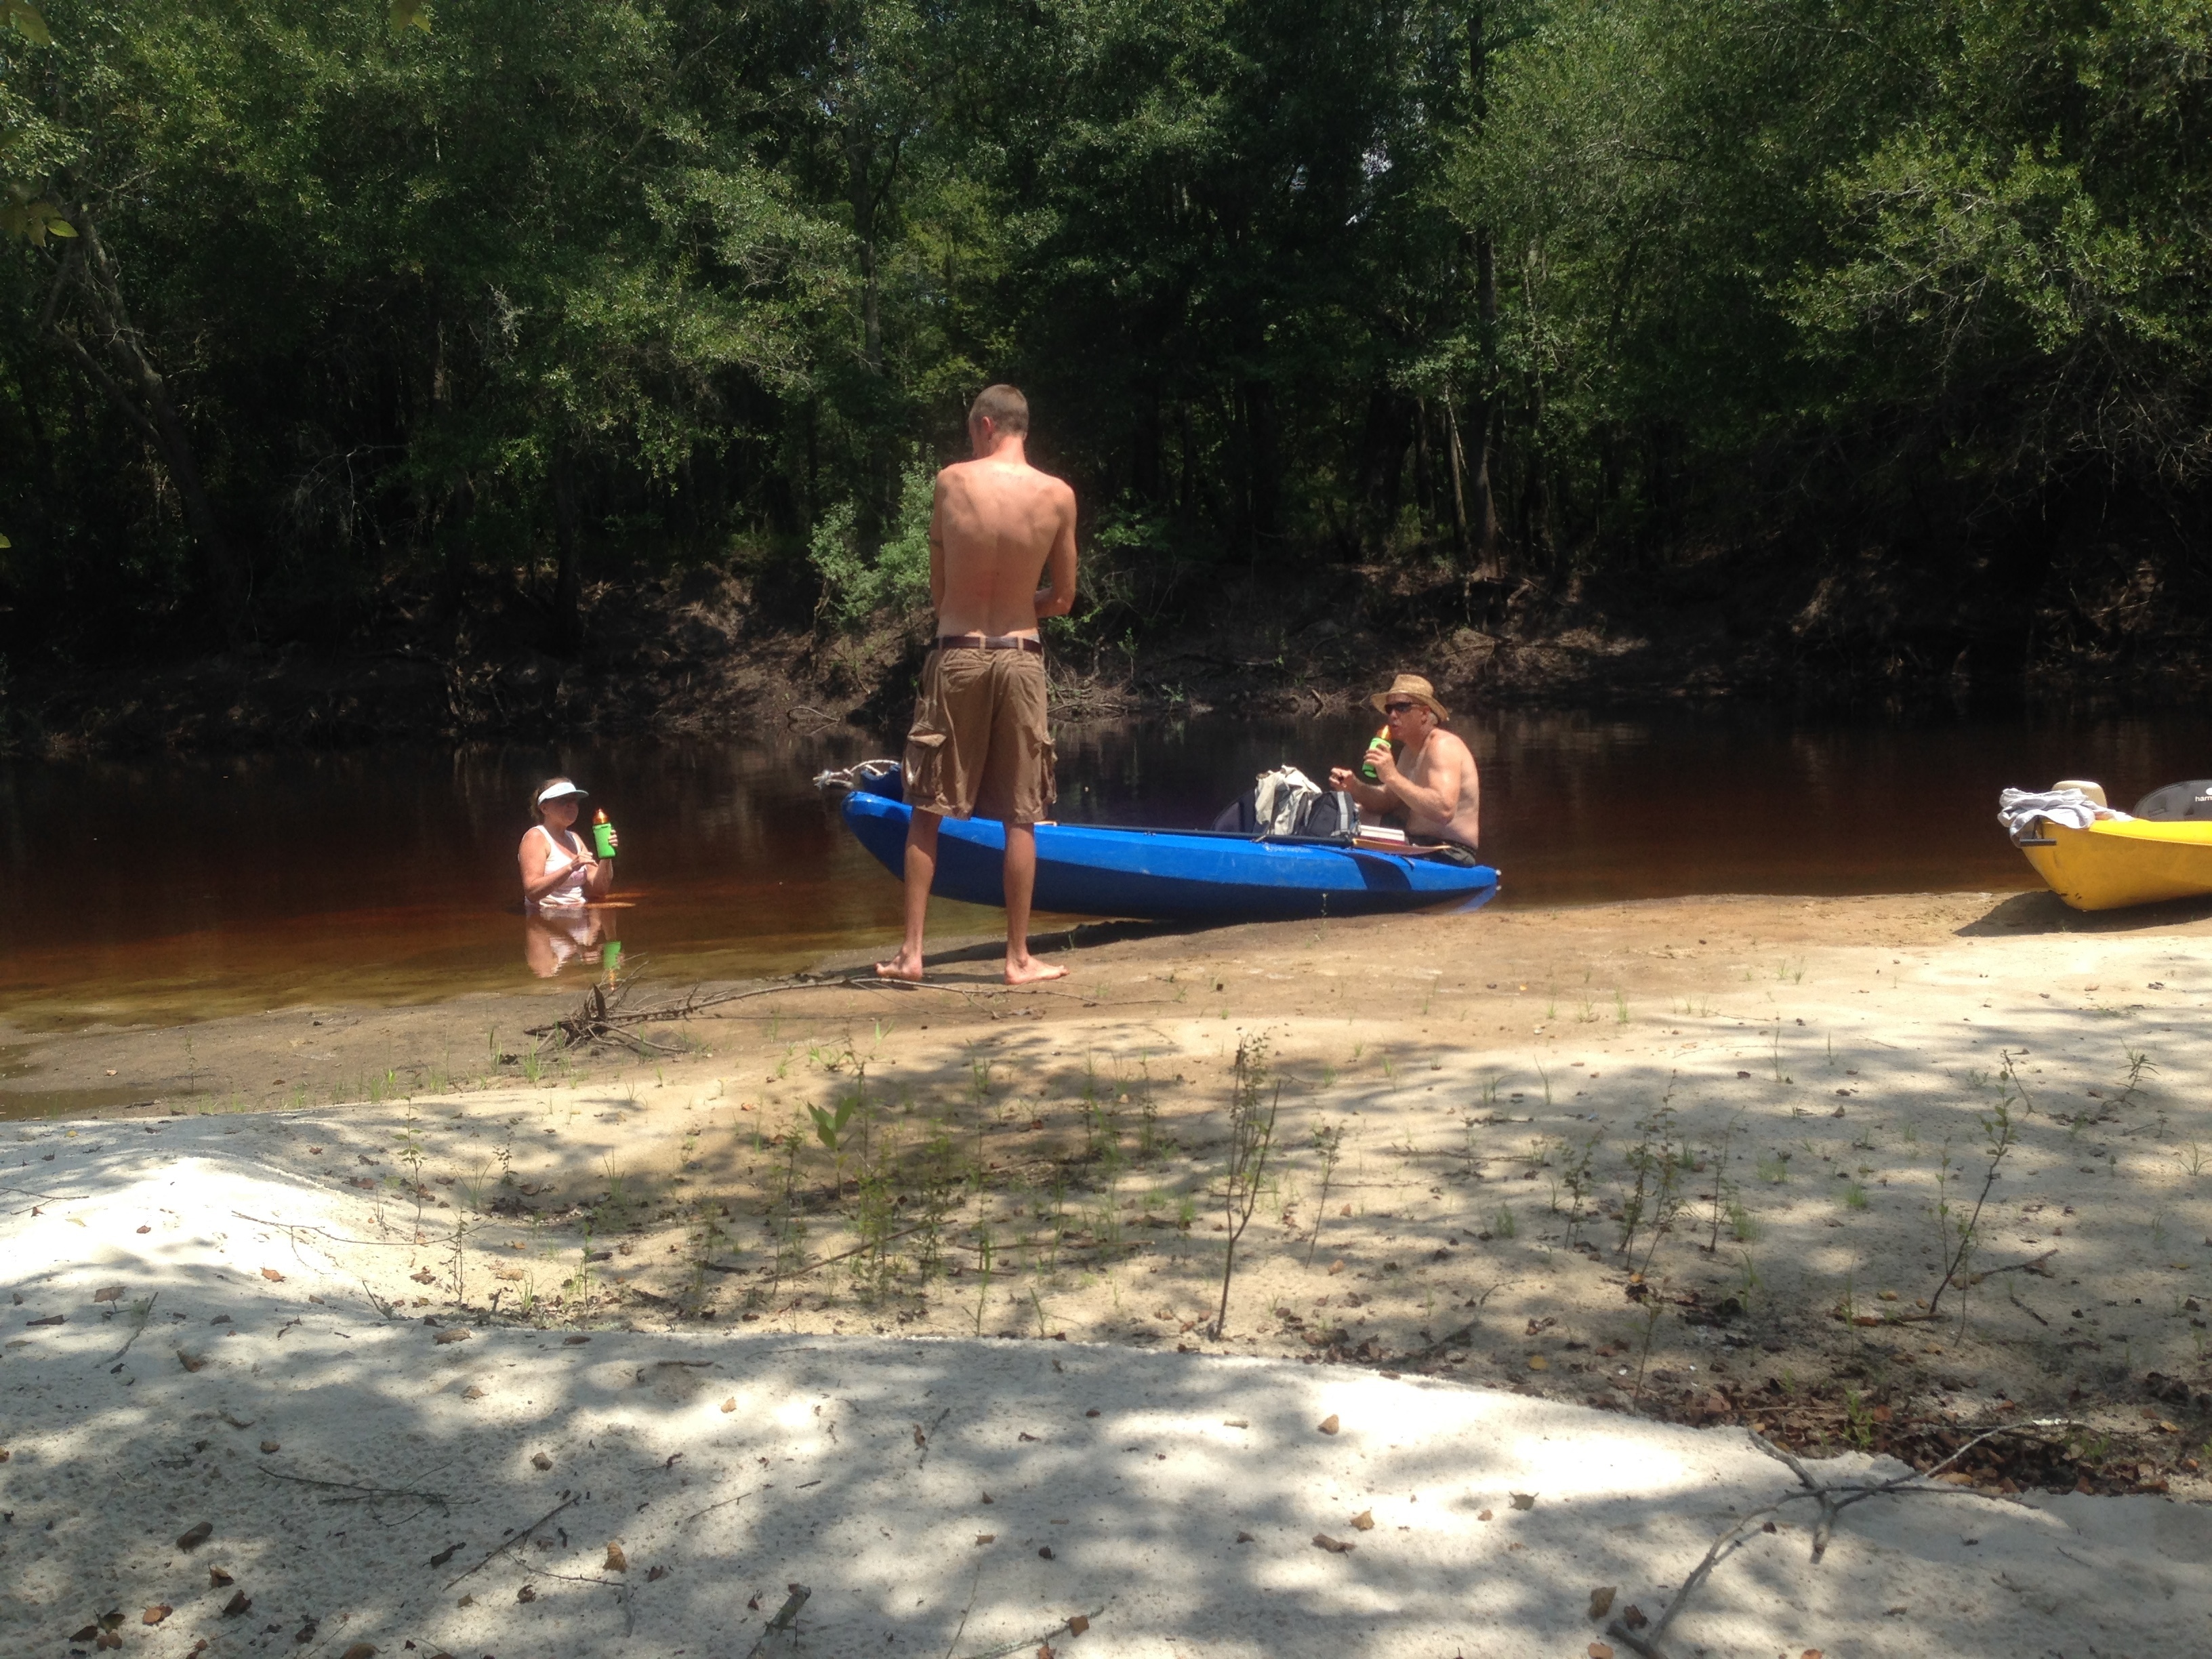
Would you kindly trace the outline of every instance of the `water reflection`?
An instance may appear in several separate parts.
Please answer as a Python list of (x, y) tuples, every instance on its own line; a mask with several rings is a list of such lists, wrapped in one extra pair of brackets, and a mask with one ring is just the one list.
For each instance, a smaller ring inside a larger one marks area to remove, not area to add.
[[(816, 737), (770, 734), (746, 740), (0, 765), (0, 1013), (23, 1025), (182, 1019), (304, 1002), (403, 1002), (480, 992), (571, 983), (618, 933), (629, 957), (658, 973), (720, 976), (787, 970), (834, 951), (874, 949), (898, 935), (899, 885), (843, 832), (806, 783), (813, 771), (895, 750), (888, 741), (841, 728)], [(2205, 774), (2212, 723), (2202, 719), (2013, 719), (1900, 723), (1808, 722), (1775, 710), (1700, 713), (1478, 712), (1454, 721), (1484, 769), (1485, 854), (1503, 871), (1502, 903), (1555, 903), (1717, 891), (1831, 893), (2022, 888), (2034, 878), (1993, 823), (1998, 788), (2094, 776), (2124, 805), (2165, 781)], [(1355, 763), (1371, 726), (1364, 713), (1334, 720), (1200, 720), (1058, 728), (1064, 820), (1200, 825), (1267, 768)], [(622, 896), (637, 908), (576, 935), (526, 933), (518, 957), (515, 854), (534, 781), (556, 772), (584, 776), (623, 832)], [(998, 930), (998, 913), (945, 905), (930, 920), (933, 938)], [(191, 834), (175, 836), (177, 803), (187, 803)]]
[(523, 956), (532, 975), (541, 979), (553, 979), (571, 964), (581, 962), (611, 976), (620, 970), (622, 942), (611, 933), (611, 912), (625, 906), (588, 906), (562, 909), (534, 909), (525, 918)]

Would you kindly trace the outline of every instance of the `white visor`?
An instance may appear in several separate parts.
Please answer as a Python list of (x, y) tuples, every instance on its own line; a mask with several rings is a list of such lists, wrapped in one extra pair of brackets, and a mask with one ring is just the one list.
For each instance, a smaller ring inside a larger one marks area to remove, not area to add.
[(558, 799), (587, 797), (587, 792), (571, 782), (564, 781), (548, 786), (537, 798), (537, 803), (541, 805)]

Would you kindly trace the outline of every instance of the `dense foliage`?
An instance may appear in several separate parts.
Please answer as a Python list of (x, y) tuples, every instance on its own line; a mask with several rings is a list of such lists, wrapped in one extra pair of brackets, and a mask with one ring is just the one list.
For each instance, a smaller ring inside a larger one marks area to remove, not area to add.
[(17, 665), (247, 639), (346, 639), (399, 617), (466, 633), (496, 595), (556, 653), (576, 647), (597, 577), (706, 561), (742, 571), (797, 613), (849, 620), (914, 594), (927, 468), (958, 447), (961, 407), (989, 379), (1023, 384), (1038, 411), (1037, 453), (1079, 483), (1096, 559), (1084, 627), (1102, 641), (1204, 615), (1218, 573), (1295, 592), (1302, 568), (1431, 562), (1490, 579), (1650, 576), (1723, 550), (1842, 580), (1869, 550), (2033, 605), (2069, 540), (2160, 538), (2193, 557), (2212, 453), (2210, 7), (2175, 0), (0, 0), (0, 648)]

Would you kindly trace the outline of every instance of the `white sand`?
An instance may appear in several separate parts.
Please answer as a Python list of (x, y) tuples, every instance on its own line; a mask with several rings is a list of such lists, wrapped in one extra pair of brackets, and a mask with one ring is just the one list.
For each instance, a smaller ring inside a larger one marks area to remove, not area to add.
[[(1654, 1617), (1717, 1533), (1795, 1483), (1735, 1430), (1692, 1431), (1504, 1393), (1320, 1365), (1139, 1352), (1074, 1343), (594, 1334), (483, 1328), (442, 1346), (427, 1322), (385, 1318), (357, 1276), (367, 1258), (415, 1243), (372, 1198), (303, 1182), (256, 1153), (294, 1129), (276, 1118), (22, 1129), (3, 1144), (4, 1360), (0, 1360), (0, 1653), (64, 1655), (71, 1632), (117, 1609), (123, 1647), (152, 1655), (380, 1652), (458, 1656), (745, 1655), (793, 1582), (811, 1586), (797, 1650), (823, 1655), (1030, 1653), (1072, 1613), (1092, 1615), (1089, 1631), (1052, 1644), (1072, 1655), (1582, 1655), (1601, 1633), (1587, 1612), (1598, 1585)], [(1808, 1561), (1809, 1504), (1723, 1565), (1668, 1634), (1674, 1653), (2180, 1655), (2212, 1650), (2212, 1509), (2152, 1497), (1993, 1498), (1948, 1492), (1871, 1501), (1849, 1510), (1825, 1562)], [(1905, 1473), (1897, 1464), (1849, 1457), (1818, 1466), (1829, 1480)], [(228, 1617), (210, 1565), (231, 1573), (252, 1608)], [(501, 1542), (566, 1503), (532, 1538), (471, 1572)], [(173, 1540), (203, 1520), (213, 1536), (189, 1553)], [(1315, 1547), (1316, 1531), (1357, 1543), (1347, 1555)]]

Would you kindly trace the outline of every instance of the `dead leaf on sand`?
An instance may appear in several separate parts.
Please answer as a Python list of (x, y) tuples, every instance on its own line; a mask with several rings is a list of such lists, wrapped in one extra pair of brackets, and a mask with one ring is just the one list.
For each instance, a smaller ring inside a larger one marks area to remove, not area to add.
[(1340, 1554), (1351, 1553), (1357, 1547), (1352, 1542), (1337, 1540), (1323, 1533), (1316, 1533), (1311, 1540), (1314, 1545), (1329, 1553)]
[(1364, 1510), (1351, 1518), (1350, 1524), (1353, 1528), (1363, 1532), (1373, 1530), (1376, 1524), (1370, 1510)]
[(533, 1467), (542, 1471), (549, 1470), (552, 1468), (553, 1461), (548, 1454), (540, 1451), (532, 1455), (531, 1461)]
[(1800, 1659), (1823, 1659), (1822, 1650), (1809, 1648), (1803, 1650)]
[(227, 1570), (219, 1566), (210, 1566), (210, 1588), (219, 1588), (231, 1586), (234, 1582), (234, 1576)]
[(1517, 1510), (1533, 1510), (1537, 1498), (1537, 1494), (1508, 1493), (1512, 1508)]
[(274, 1454), (281, 1451), (281, 1443), (272, 1439), (259, 1442), (259, 1449), (265, 1454)]
[(526, 1584), (517, 1591), (517, 1601), (520, 1603), (527, 1603), (534, 1601), (537, 1597), (533, 1585)]
[(1489, 1509), (1483, 1509), (1478, 1515), (1477, 1518), (1479, 1522), (1491, 1522), (1494, 1517), (1494, 1511)]
[(647, 1583), (656, 1582), (667, 1575), (670, 1570), (665, 1566), (656, 1565), (648, 1570), (647, 1576)]
[(1335, 1276), (1345, 1271), (1346, 1262), (1340, 1259), (1334, 1261), (1327, 1270), (1328, 1276)]
[(1610, 1613), (1618, 1588), (1609, 1586), (1593, 1589), (1589, 1594), (1588, 1617), (1593, 1620), (1603, 1619)]
[(1527, 1364), (1529, 1370), (1535, 1371), (1542, 1371), (1549, 1369), (1549, 1359), (1542, 1353), (1534, 1353), (1528, 1356)]
[(496, 1268), (495, 1276), (501, 1280), (510, 1282), (520, 1282), (526, 1277), (525, 1270), (519, 1267), (507, 1266)]
[(434, 1338), (434, 1345), (445, 1345), (469, 1340), (472, 1334), (468, 1328), (449, 1328), (439, 1330)]
[(63, 1325), (65, 1322), (65, 1316), (57, 1314), (26, 1321), (26, 1328), (52, 1327)]
[(409, 1276), (413, 1282), (427, 1285), (436, 1283), (436, 1274), (428, 1267), (423, 1267)]
[(177, 1358), (183, 1368), (189, 1373), (197, 1373), (204, 1368), (207, 1362), (204, 1356), (179, 1348), (175, 1351)]
[(1337, 1414), (1332, 1413), (1317, 1425), (1318, 1431), (1322, 1434), (1334, 1436), (1340, 1432), (1340, 1419)]
[(1608, 1644), (1601, 1641), (1594, 1641), (1589, 1644), (1587, 1651), (1589, 1659), (1614, 1659), (1614, 1650)]
[(212, 1535), (212, 1522), (204, 1521), (196, 1524), (177, 1537), (175, 1541), (177, 1548), (188, 1552), (196, 1548)]
[(222, 1609), (222, 1616), (230, 1617), (240, 1616), (249, 1611), (252, 1605), (252, 1600), (241, 1589), (236, 1591)]
[(995, 1542), (995, 1534), (984, 1533), (975, 1534), (975, 1542), (977, 1547), (981, 1547)]
[(1622, 1618), (1622, 1624), (1630, 1630), (1641, 1630), (1650, 1622), (1647, 1617), (1637, 1605), (1631, 1604), (1625, 1609)]
[(472, 1384), (462, 1390), (462, 1396), (465, 1400), (474, 1401), (485, 1397), (486, 1390), (479, 1386)]
[[(733, 1395), (722, 1402), (719, 1409), (725, 1414), (734, 1413), (737, 1407), (737, 1401)], [(917, 1443), (921, 1443), (918, 1438)]]
[(592, 1339), (587, 1334), (572, 1334), (563, 1339), (563, 1346), (580, 1346), (589, 1343)]
[(262, 1278), (270, 1282), (276, 1283), (285, 1282), (286, 1276), (280, 1271), (265, 1267), (259, 1270)]
[(441, 1567), (451, 1560), (460, 1547), (459, 1542), (447, 1547), (441, 1552), (429, 1558), (428, 1565), (432, 1567)]
[(1241, 1544), (1256, 1542), (1255, 1536), (1248, 1532), (1240, 1530), (1237, 1533), (1235, 1541)]
[(112, 1303), (118, 1300), (124, 1292), (125, 1286), (118, 1285), (101, 1287), (94, 1291), (92, 1300), (94, 1304)]
[(605, 1570), (611, 1571), (626, 1573), (629, 1568), (625, 1553), (618, 1541), (610, 1541), (606, 1547)]
[(144, 1609), (142, 1614), (142, 1624), (148, 1626), (157, 1626), (174, 1610), (172, 1605), (164, 1603), (157, 1603)]
[(1085, 1632), (1090, 1626), (1090, 1620), (1086, 1615), (1079, 1614), (1072, 1616), (1067, 1621), (1066, 1627), (1070, 1635), (1080, 1635)]
[(340, 1659), (374, 1659), (378, 1650), (374, 1645), (364, 1642), (354, 1644), (345, 1650)]

